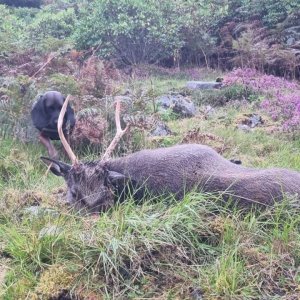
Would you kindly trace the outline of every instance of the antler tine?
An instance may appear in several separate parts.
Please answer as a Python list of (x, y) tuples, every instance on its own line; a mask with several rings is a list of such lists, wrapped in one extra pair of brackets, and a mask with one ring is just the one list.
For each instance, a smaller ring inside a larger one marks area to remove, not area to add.
[(65, 137), (62, 129), (64, 116), (66, 112), (67, 107), (70, 97), (70, 95), (69, 94), (65, 100), (60, 112), (57, 125), (58, 131), (59, 136), (62, 143), (73, 165), (79, 164), (76, 156), (72, 150)]
[(116, 104), (115, 119), (117, 132), (116, 132), (115, 136), (106, 150), (102, 158), (102, 161), (105, 161), (110, 159), (113, 151), (122, 137), (128, 130), (130, 126), (128, 123), (123, 131), (121, 127), (120, 117), (121, 105), (121, 100), (116, 97)]

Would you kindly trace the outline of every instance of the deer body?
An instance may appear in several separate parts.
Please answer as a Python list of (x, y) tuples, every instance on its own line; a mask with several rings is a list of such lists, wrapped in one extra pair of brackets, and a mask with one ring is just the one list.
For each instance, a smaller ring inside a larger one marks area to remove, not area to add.
[(274, 200), (282, 200), (283, 193), (296, 194), (300, 194), (300, 172), (276, 168), (264, 169), (248, 168), (240, 165), (234, 164), (220, 155), (214, 150), (208, 146), (195, 144), (186, 144), (171, 147), (151, 150), (143, 150), (119, 159), (111, 160), (106, 163), (108, 169), (123, 174), (134, 182), (136, 186), (140, 187), (144, 186), (151, 194), (158, 195), (165, 193), (174, 194), (176, 198), (181, 199), (185, 192), (189, 192), (194, 190), (208, 192), (224, 192), (224, 197), (230, 197), (246, 204), (256, 202), (268, 205), (274, 202)]
[(144, 197), (144, 190), (155, 196), (174, 194), (177, 199), (181, 200), (185, 193), (190, 191), (221, 192), (226, 200), (229, 197), (245, 206), (255, 203), (266, 205), (270, 205), (276, 201), (281, 201), (285, 192), (293, 195), (300, 194), (300, 173), (286, 169), (273, 168), (265, 169), (248, 168), (240, 165), (236, 165), (224, 158), (211, 148), (207, 146), (195, 144), (185, 144), (171, 147), (140, 151), (121, 158), (87, 163), (80, 163), (76, 166), (70, 167), (66, 173), (61, 174), (66, 180), (68, 187), (68, 202), (80, 208), (86, 207), (90, 211), (104, 210), (113, 205), (115, 201), (115, 195), (123, 193), (126, 198), (126, 189), (129, 184), (134, 190), (130, 191), (138, 201)]
[(64, 137), (62, 128), (63, 118), (67, 108), (69, 95), (63, 105), (58, 121), (58, 132), (61, 140), (72, 162), (72, 166), (50, 158), (41, 158), (45, 163), (50, 165), (50, 169), (55, 175), (63, 176), (67, 183), (68, 188), (67, 195), (67, 201), (79, 208), (86, 208), (91, 212), (105, 210), (114, 204), (116, 195), (123, 199), (128, 195), (132, 195), (138, 200), (143, 199), (145, 192), (155, 196), (160, 196), (166, 194), (173, 194), (178, 199), (182, 199), (185, 192), (200, 191), (213, 193), (221, 192), (225, 200), (230, 197), (244, 206), (248, 206), (254, 203), (268, 205), (283, 199), (285, 193), (295, 196), (300, 196), (300, 173), (292, 170), (275, 168), (263, 169), (249, 168), (235, 164), (224, 158), (211, 148), (207, 146), (195, 144), (187, 144), (164, 148), (140, 151), (121, 158), (110, 159), (111, 154), (117, 143), (129, 128), (128, 124), (123, 131), (120, 124), (120, 101), (117, 101), (116, 110), (116, 135), (100, 161), (85, 163), (79, 162)]

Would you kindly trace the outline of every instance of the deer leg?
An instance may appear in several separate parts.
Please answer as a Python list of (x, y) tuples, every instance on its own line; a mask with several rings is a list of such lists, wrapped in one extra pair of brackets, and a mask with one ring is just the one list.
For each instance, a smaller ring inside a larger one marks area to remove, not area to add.
[(49, 137), (44, 136), (42, 133), (39, 135), (39, 139), (42, 144), (46, 147), (50, 158), (57, 159), (58, 159), (58, 153), (55, 148), (52, 144), (49, 138)]

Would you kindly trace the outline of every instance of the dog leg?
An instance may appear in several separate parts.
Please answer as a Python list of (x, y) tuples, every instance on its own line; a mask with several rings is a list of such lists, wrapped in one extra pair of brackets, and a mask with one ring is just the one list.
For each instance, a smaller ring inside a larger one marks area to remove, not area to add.
[(39, 139), (42, 144), (46, 147), (50, 158), (54, 159), (58, 159), (58, 153), (55, 148), (52, 144), (49, 138), (45, 136), (41, 133), (39, 136)]

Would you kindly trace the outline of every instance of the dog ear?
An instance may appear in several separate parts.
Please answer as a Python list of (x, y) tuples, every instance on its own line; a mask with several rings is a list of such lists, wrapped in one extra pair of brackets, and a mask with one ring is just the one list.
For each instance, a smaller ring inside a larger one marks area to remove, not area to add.
[(41, 131), (43, 128), (47, 127), (48, 123), (48, 119), (45, 111), (45, 107), (44, 103), (45, 99), (43, 95), (40, 95), (34, 104), (33, 104), (31, 112), (31, 116), (34, 126)]

